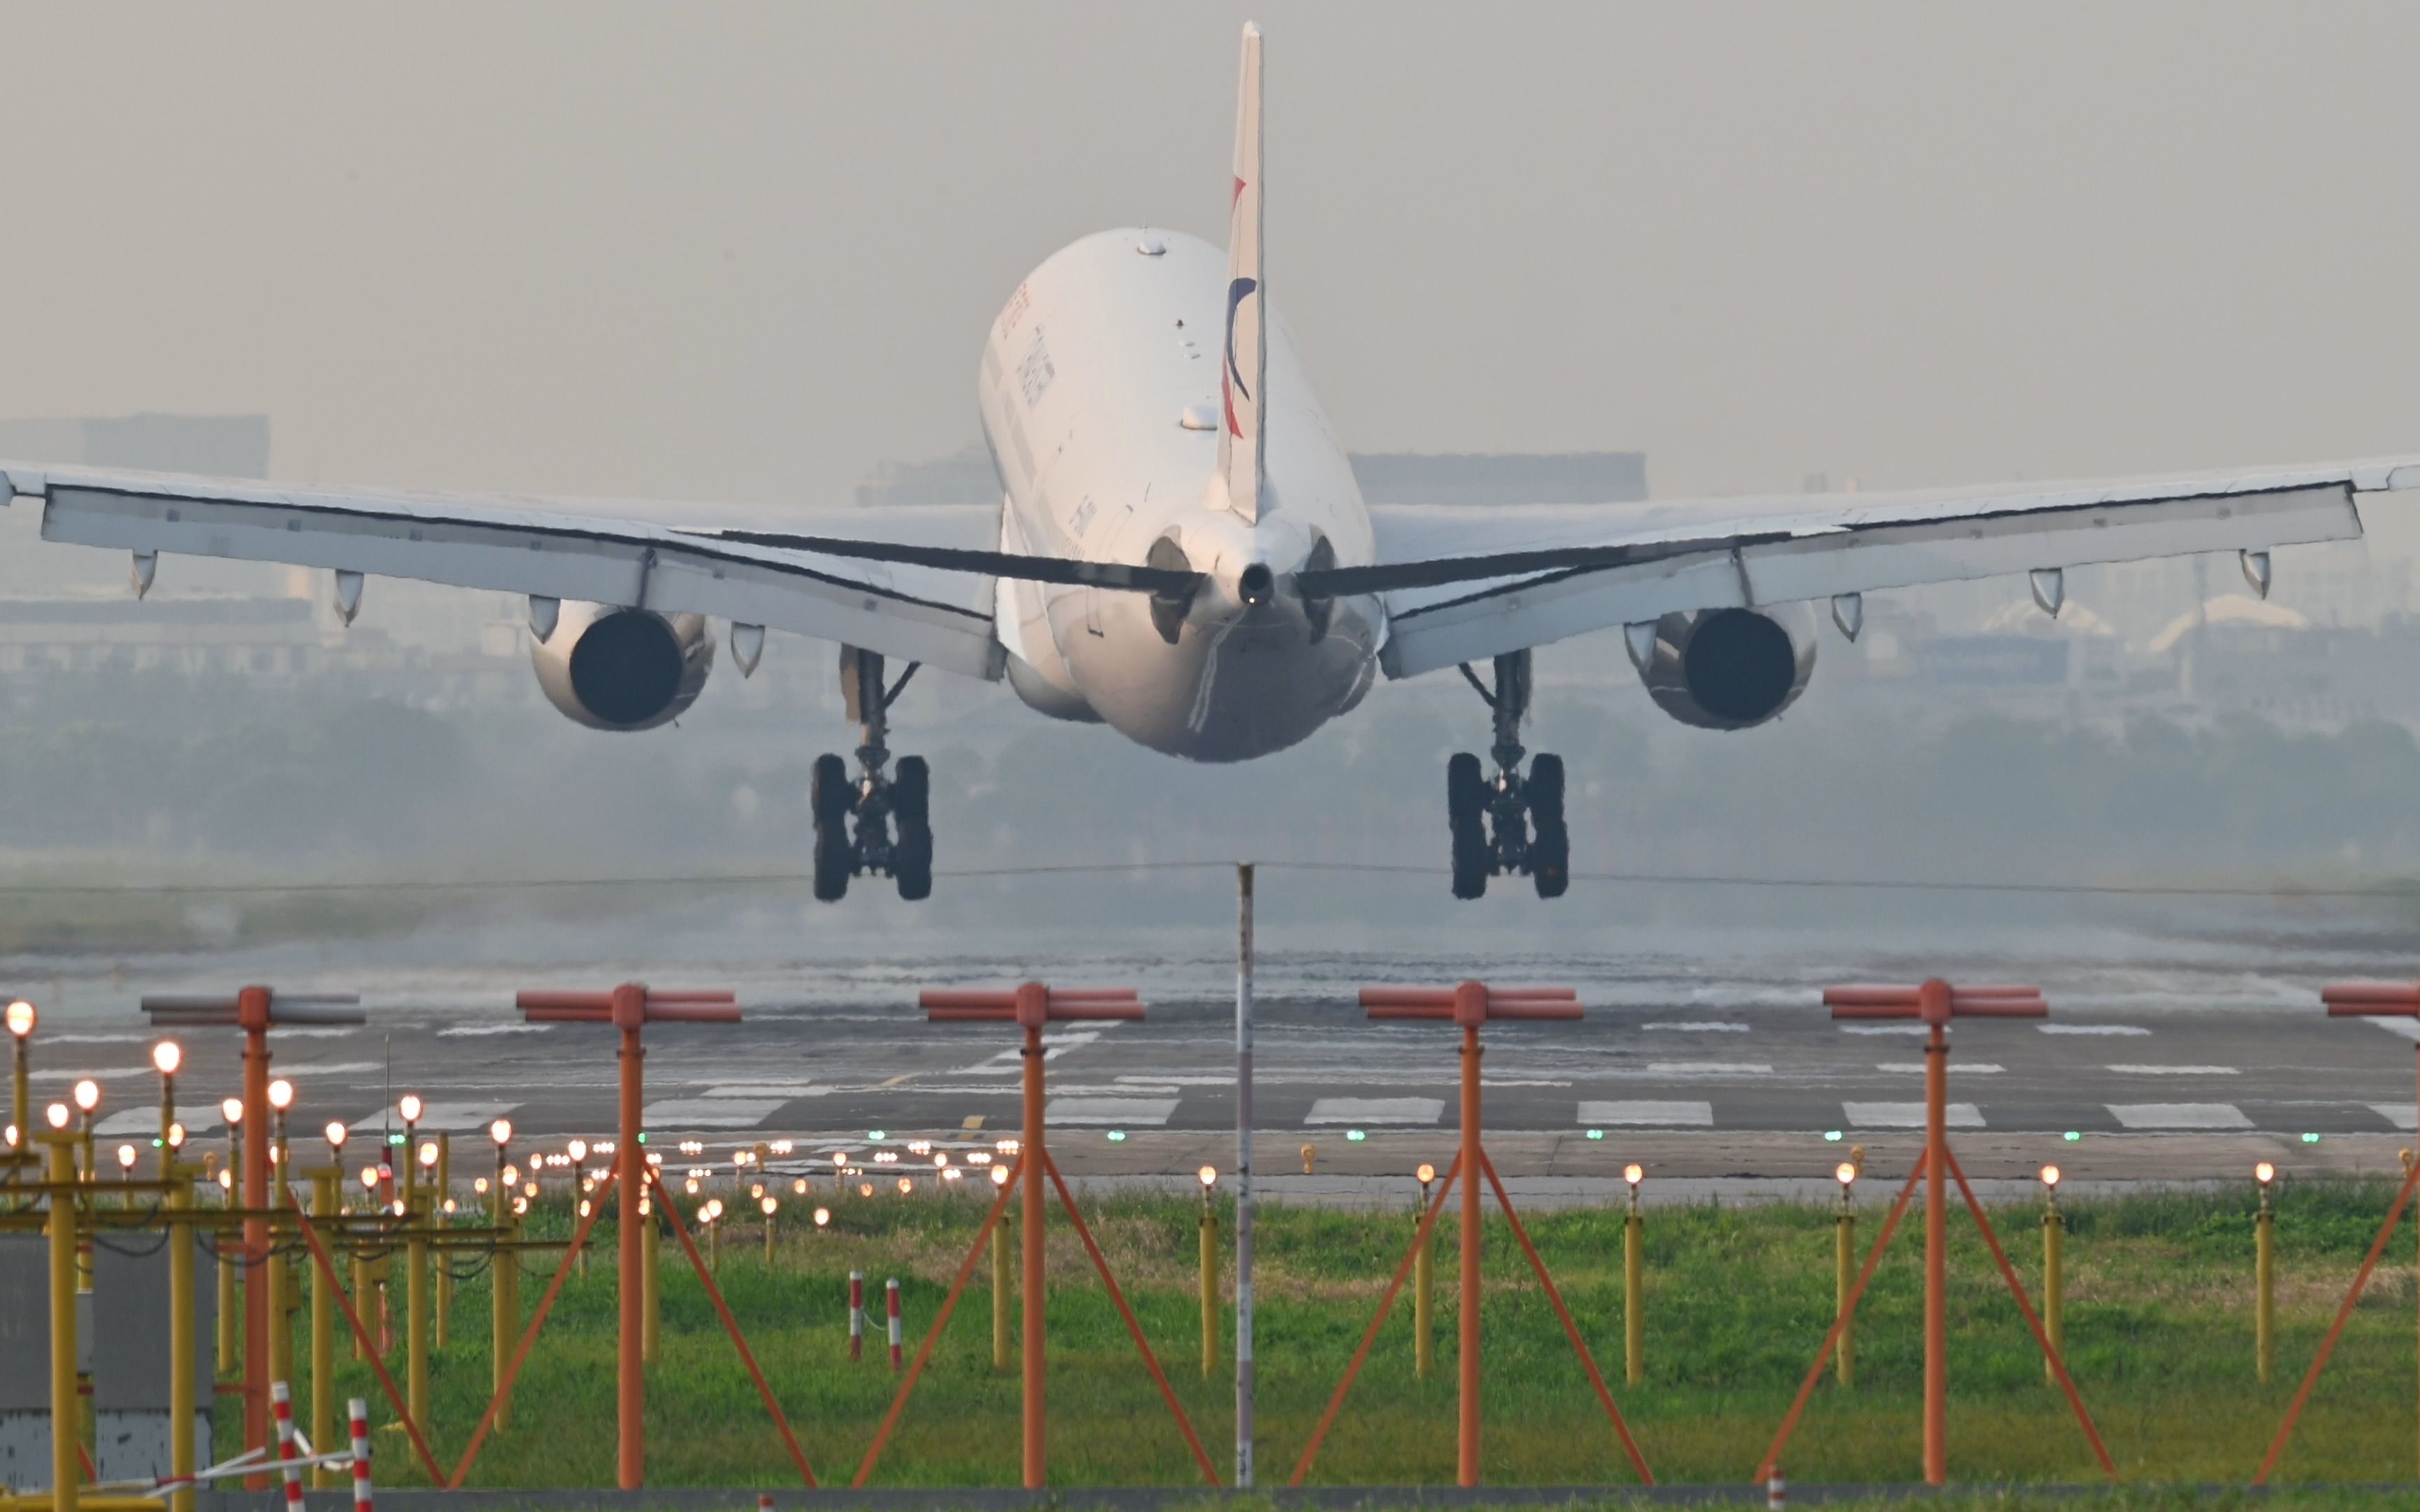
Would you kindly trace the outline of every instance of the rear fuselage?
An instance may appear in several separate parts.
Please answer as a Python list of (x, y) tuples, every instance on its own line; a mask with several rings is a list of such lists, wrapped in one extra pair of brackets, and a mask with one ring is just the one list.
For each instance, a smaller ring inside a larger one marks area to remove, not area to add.
[(995, 610), (1014, 685), (1030, 704), (1064, 718), (1098, 718), (1150, 748), (1202, 761), (1243, 761), (1294, 745), (1359, 701), (1373, 680), (1386, 621), (1374, 596), (1305, 604), (1291, 579), (1305, 564), (1363, 565), (1373, 561), (1373, 530), (1345, 454), (1313, 395), (1289, 332), (1271, 311), (1264, 399), (1265, 482), (1256, 522), (1230, 509), (1218, 462), (1226, 255), (1195, 238), (1127, 228), (1097, 234), (1065, 247), (1034, 270), (1003, 308), (984, 348), (979, 384), (982, 422), (1003, 487), (1003, 550), (1135, 564), (1175, 560), (1205, 576), (1202, 589), (1181, 607), (1131, 591), (1001, 581)]

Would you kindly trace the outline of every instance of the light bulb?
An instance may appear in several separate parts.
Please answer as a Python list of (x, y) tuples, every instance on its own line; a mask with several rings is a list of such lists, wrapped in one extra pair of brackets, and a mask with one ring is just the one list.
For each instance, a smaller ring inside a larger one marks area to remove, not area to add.
[(116, 1157), (121, 1169), (131, 1171), (136, 1161), (136, 1152), (132, 1144), (121, 1144), (117, 1149)]
[(173, 1151), (181, 1149), (188, 1134), (181, 1122), (172, 1122), (166, 1132), (164, 1138), (168, 1149)]
[(20, 998), (9, 1001), (6, 1010), (6, 1025), (10, 1034), (20, 1041), (26, 1039), (34, 1030), (38, 1018), (37, 1009), (30, 1001)]
[(332, 1120), (324, 1127), (323, 1137), (332, 1149), (340, 1151), (346, 1141), (349, 1132), (345, 1124), (340, 1121)]
[(2256, 1180), (2264, 1187), (2270, 1184), (2275, 1178), (2275, 1168), (2272, 1163), (2264, 1161), (2257, 1164), (2255, 1169)]
[(2055, 1189), (2061, 1179), (2061, 1172), (2055, 1165), (2045, 1165), (2040, 1168), (2040, 1179), (2046, 1188)]
[(819, 1207), (814, 1211), (814, 1221), (818, 1228), (828, 1226), (830, 1218), (830, 1213), (829, 1208)]
[(513, 1126), (508, 1119), (499, 1118), (491, 1122), (489, 1132), (493, 1142), (500, 1148), (509, 1144), (513, 1132)]
[(1005, 1186), (1010, 1179), (1010, 1173), (1007, 1167), (995, 1165), (990, 1171), (990, 1179), (996, 1186)]
[(407, 1093), (398, 1101), (397, 1111), (403, 1121), (409, 1125), (418, 1123), (425, 1106), (421, 1098), (415, 1094)]
[(1623, 1180), (1635, 1189), (1643, 1180), (1643, 1166), (1636, 1163), (1625, 1165), (1623, 1171)]
[(293, 1100), (294, 1090), (291, 1082), (281, 1078), (272, 1081), (268, 1088), (268, 1100), (275, 1111), (284, 1112), (289, 1107)]
[(101, 1097), (101, 1089), (94, 1080), (87, 1078), (75, 1082), (72, 1093), (73, 1100), (78, 1110), (89, 1115), (97, 1106)]
[(768, 1217), (774, 1214), (778, 1206), (778, 1200), (771, 1196), (766, 1196), (761, 1199), (760, 1206), (764, 1213)]
[(588, 1151), (588, 1147), (584, 1140), (574, 1138), (567, 1144), (566, 1149), (572, 1162), (576, 1164), (584, 1161)]
[(1843, 1162), (1837, 1166), (1834, 1173), (1836, 1180), (1845, 1189), (1852, 1185), (1857, 1175), (1857, 1167), (1850, 1163)]
[(243, 1116), (244, 1105), (240, 1098), (229, 1097), (223, 1100), (221, 1109), (224, 1120), (231, 1126), (240, 1124)]
[(46, 1119), (53, 1130), (64, 1130), (68, 1125), (71, 1117), (70, 1109), (65, 1103), (53, 1103), (45, 1110)]
[(163, 1040), (154, 1044), (151, 1054), (152, 1062), (157, 1072), (163, 1076), (173, 1076), (178, 1070), (181, 1064), (181, 1048), (174, 1040)]

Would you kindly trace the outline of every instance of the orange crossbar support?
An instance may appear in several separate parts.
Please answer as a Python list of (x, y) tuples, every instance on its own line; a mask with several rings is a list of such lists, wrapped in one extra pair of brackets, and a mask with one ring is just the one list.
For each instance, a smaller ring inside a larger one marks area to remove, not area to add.
[(1482, 1147), (1480, 1157), (1484, 1173), (1513, 1234), (1528, 1257), (1549, 1300), (1559, 1318), (1642, 1485), (1652, 1486), (1656, 1483), (1583, 1337), (1533, 1243), (1529, 1239), (1497, 1172)]
[(2106, 1475), (2114, 1484), (2119, 1476), (2060, 1355), (2045, 1331), (1953, 1152), (1945, 1149), (1946, 1161), (1966, 1205), (2001, 1272), (2019, 1308), (2049, 1363)]
[(1459, 1154), (1446, 1171), (1438, 1188), (1388, 1286), (1357, 1348), (1329, 1400), (1287, 1484), (1301, 1486), (1366, 1358), (1419, 1251), (1428, 1242), (1434, 1227), (1462, 1169)]
[(1844, 1303), (1837, 1309), (1834, 1320), (1754, 1478), (1760, 1482), (1769, 1482), (1825, 1366), (1833, 1353), (1913, 1196), (1917, 1183), (1926, 1174), (1926, 1160), (1918, 1159), (1898, 1195)]
[(1138, 1320), (1107, 1263), (1106, 1258), (1084, 1222), (1065, 1181), (1046, 1150), (1042, 1156), (1044, 1166), (1077, 1233), (1122, 1316), (1147, 1367), (1210, 1486), (1219, 1486), (1219, 1477), (1148, 1344)]
[(696, 1247), (659, 1173), (642, 1164), (670, 1218), (672, 1227), (730, 1335), (807, 1488), (819, 1486), (810, 1464), (743, 1335)]
[(2303, 1382), (2251, 1482), (2255, 1486), (2263, 1486), (2281, 1457), (2304, 1410), (2354, 1306), (2420, 1180), (2420, 1160), (2415, 1160), (2376, 1236)]
[(329, 1287), (410, 1437), (429, 1475), (432, 1485), (443, 1485), (444, 1477), (418, 1424), (413, 1418), (385, 1365), (375, 1340), (364, 1325), (352, 1303), (337, 1282), (329, 1252), (309, 1217), (297, 1206), (296, 1212), (300, 1227), (320, 1273), (320, 1284)]
[[(443, 1482), (447, 1489), (460, 1489), (490, 1430), (503, 1403), (506, 1401), (531, 1349), (604, 1207), (605, 1186), (601, 1186), (593, 1193), (589, 1212), (581, 1218), (560, 1261), (557, 1270), (519, 1342), (504, 1377), (497, 1386), (453, 1474)], [(604, 1179), (606, 1187), (618, 1182), (623, 1149), (634, 1148), (617, 1145), (613, 1165), (610, 1166)]]
[(998, 1184), (995, 1200), (932, 1322), (850, 1486), (861, 1489), (869, 1479), (926, 1364), (1012, 1196), (1023, 1159), (1022, 1154), (1009, 1168), (1008, 1180)]

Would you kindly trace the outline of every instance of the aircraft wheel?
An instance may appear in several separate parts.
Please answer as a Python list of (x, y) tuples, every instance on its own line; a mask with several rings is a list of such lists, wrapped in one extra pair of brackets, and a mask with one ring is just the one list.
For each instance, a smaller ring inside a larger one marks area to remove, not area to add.
[(1559, 755), (1541, 753), (1532, 759), (1529, 777), (1525, 786), (1524, 795), (1531, 819), (1538, 827), (1561, 829), (1564, 817), (1565, 768)]
[(895, 775), (891, 785), (890, 808), (902, 823), (903, 832), (908, 825), (925, 826), (929, 818), (929, 769), (925, 759), (920, 756), (906, 756), (898, 760)]
[(1544, 900), (1562, 896), (1567, 889), (1569, 879), (1569, 844), (1565, 825), (1559, 820), (1538, 823), (1529, 851), (1532, 877), (1538, 896)]
[(898, 841), (893, 851), (892, 866), (900, 897), (908, 902), (922, 901), (931, 896), (933, 839), (929, 826), (920, 820), (911, 822), (902, 818)]
[(810, 800), (814, 822), (819, 831), (836, 831), (844, 834), (846, 817), (854, 808), (858, 797), (856, 786), (849, 779), (846, 765), (840, 756), (828, 753), (817, 757), (812, 768)]
[(818, 902), (837, 902), (845, 896), (854, 867), (854, 854), (846, 831), (845, 816), (831, 824), (818, 823), (815, 828), (813, 856), (814, 871), (814, 893)]

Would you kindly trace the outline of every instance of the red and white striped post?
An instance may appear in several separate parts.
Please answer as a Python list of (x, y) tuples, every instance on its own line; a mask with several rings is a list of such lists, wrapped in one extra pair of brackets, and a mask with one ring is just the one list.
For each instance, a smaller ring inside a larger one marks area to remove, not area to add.
[(848, 1314), (849, 1357), (852, 1362), (861, 1360), (864, 1318), (862, 1271), (852, 1270), (849, 1276)]
[(351, 1398), (349, 1402), (353, 1492), (355, 1512), (373, 1512), (373, 1493), (371, 1471), (371, 1445), (369, 1434), (367, 1401), (363, 1398)]
[(284, 1504), (289, 1512), (300, 1512), (303, 1505), (302, 1469), (298, 1461), (289, 1384), (284, 1381), (273, 1381), (270, 1387), (280, 1466), (283, 1481)]
[(903, 1368), (903, 1326), (899, 1283), (894, 1277), (886, 1281), (886, 1304), (888, 1339), (891, 1364), (895, 1374)]

